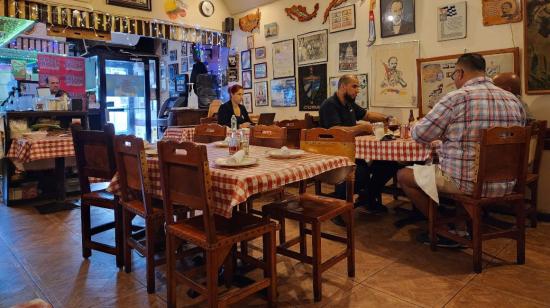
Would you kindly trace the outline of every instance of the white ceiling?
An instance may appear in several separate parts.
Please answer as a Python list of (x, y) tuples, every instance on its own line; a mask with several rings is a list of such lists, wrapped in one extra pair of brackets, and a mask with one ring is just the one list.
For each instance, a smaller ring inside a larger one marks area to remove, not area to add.
[(276, 0), (224, 0), (225, 3), (231, 15), (235, 15), (260, 6), (273, 2), (278, 1)]

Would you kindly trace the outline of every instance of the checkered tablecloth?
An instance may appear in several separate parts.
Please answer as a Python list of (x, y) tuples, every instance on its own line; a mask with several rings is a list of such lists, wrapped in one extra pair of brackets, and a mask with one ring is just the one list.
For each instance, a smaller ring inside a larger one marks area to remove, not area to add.
[[(195, 129), (194, 127), (168, 127), (165, 132), (163, 138), (163, 140), (182, 141), (194, 141)], [(231, 132), (228, 128), (227, 133), (227, 135), (230, 136)], [(250, 131), (249, 130), (245, 132), (249, 134)]]
[[(310, 153), (295, 159), (274, 159), (269, 157), (267, 152), (274, 149), (262, 147), (250, 146), (250, 156), (260, 159), (258, 164), (250, 167), (236, 168), (225, 168), (217, 167), (214, 161), (218, 158), (228, 156), (228, 148), (217, 148), (210, 144), (208, 146), (208, 155), (213, 188), (214, 208), (217, 214), (227, 217), (231, 216), (233, 207), (244, 202), (251, 196), (255, 194), (272, 190), (287, 184), (311, 178), (324, 172), (330, 170), (353, 165), (349, 159), (344, 157), (323, 155)], [(151, 183), (151, 190), (154, 196), (161, 198), (160, 171), (157, 156), (149, 156), (147, 160), (148, 172)], [(119, 191), (118, 176), (114, 176), (108, 189), (115, 192)]]
[(72, 137), (49, 137), (39, 140), (33, 140), (22, 138), (18, 138), (13, 140), (9, 151), (7, 157), (12, 159), (16, 159), (24, 163), (26, 163), (37, 160), (64, 157), (73, 157), (75, 156)]
[(407, 161), (409, 162), (418, 161), (425, 161), (431, 159), (434, 153), (435, 148), (437, 148), (437, 144), (430, 145), (419, 143), (411, 139), (399, 139), (391, 141), (379, 141), (373, 136), (361, 136), (355, 138), (356, 148), (356, 158), (360, 159), (371, 160)]

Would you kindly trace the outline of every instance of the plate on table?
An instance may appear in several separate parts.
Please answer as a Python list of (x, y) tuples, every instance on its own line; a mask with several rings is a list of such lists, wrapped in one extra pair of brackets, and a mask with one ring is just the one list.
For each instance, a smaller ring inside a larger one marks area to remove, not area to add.
[(216, 147), (220, 147), (225, 148), (229, 147), (229, 142), (224, 140), (225, 141), (217, 141), (213, 143)]
[(268, 155), (273, 158), (285, 159), (296, 158), (301, 156), (305, 154), (305, 151), (298, 149), (291, 149), (285, 150), (277, 149), (268, 152)]
[(242, 161), (238, 163), (228, 157), (226, 158), (219, 158), (215, 160), (216, 165), (222, 167), (244, 167), (253, 165), (257, 163), (258, 159), (257, 158), (249, 157), (245, 157)]

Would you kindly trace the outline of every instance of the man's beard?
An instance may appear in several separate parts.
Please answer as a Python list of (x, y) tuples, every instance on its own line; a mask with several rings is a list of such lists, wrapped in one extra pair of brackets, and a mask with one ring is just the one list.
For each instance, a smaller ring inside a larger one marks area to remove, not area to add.
[(347, 93), (345, 95), (344, 93), (344, 98), (346, 102), (350, 103), (354, 103), (356, 98), (353, 97)]

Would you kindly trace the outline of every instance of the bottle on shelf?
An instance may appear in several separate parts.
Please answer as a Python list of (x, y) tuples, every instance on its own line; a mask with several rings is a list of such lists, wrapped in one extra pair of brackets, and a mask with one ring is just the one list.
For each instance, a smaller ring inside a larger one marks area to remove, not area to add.
[(409, 125), (413, 123), (415, 120), (414, 116), (413, 111), (414, 110), (410, 109), (408, 121), (409, 123)]

